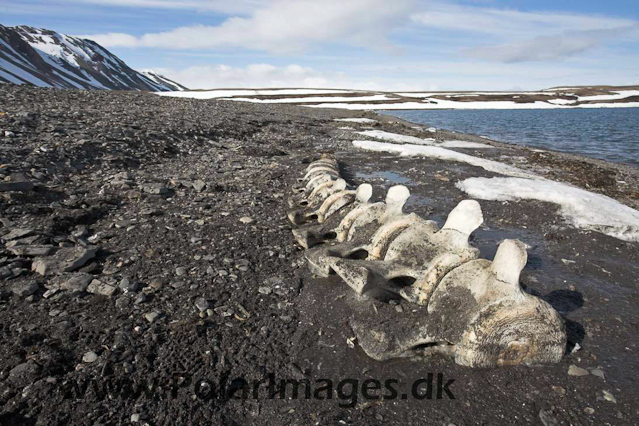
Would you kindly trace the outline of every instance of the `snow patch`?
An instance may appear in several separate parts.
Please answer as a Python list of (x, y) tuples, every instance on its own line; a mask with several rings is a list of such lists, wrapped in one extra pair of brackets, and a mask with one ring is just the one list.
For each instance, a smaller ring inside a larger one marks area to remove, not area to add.
[(478, 148), (485, 149), (496, 148), (490, 145), (476, 142), (463, 141), (459, 140), (451, 140), (449, 141), (445, 141), (437, 145), (446, 148)]
[(432, 145), (435, 139), (423, 139), (416, 137), (398, 134), (377, 130), (368, 130), (364, 131), (356, 132), (357, 134), (377, 139), (400, 143), (404, 143), (422, 145)]
[(536, 180), (516, 178), (485, 178), (473, 177), (457, 183), (457, 187), (475, 198), (487, 200), (510, 201), (528, 199), (554, 203), (560, 205), (560, 213), (565, 220), (574, 226), (583, 229), (597, 231), (616, 238), (627, 241), (639, 242), (639, 212), (609, 197), (591, 192), (562, 183), (546, 180)]
[(531, 178), (535, 179), (539, 178), (537, 175), (512, 166), (507, 165), (496, 161), (480, 158), (435, 146), (429, 146), (405, 144), (396, 144), (361, 140), (357, 140), (352, 142), (355, 147), (373, 151), (397, 153), (401, 156), (422, 156), (445, 160), (462, 162), (485, 169), (485, 170), (509, 176)]
[(224, 100), (240, 101), (247, 102), (268, 104), (287, 103), (297, 103), (330, 102), (351, 102), (374, 101), (390, 101), (400, 99), (398, 98), (390, 98), (385, 95), (370, 95), (372, 96), (350, 97), (310, 97), (290, 98), (268, 99), (262, 99), (238, 97), (226, 98)]
[(573, 104), (577, 101), (573, 100), (565, 99), (551, 99), (547, 101), (549, 102), (549, 103), (557, 105), (566, 105)]
[(191, 91), (171, 92), (157, 93), (161, 96), (178, 97), (200, 99), (207, 99), (226, 98), (240, 96), (252, 96), (261, 95), (266, 96), (289, 95), (303, 95), (322, 94), (345, 93), (356, 93), (352, 91), (335, 89), (268, 89), (264, 90), (250, 89), (218, 89), (220, 90), (200, 91)]
[(632, 96), (639, 96), (639, 90), (627, 90), (625, 91), (619, 91), (611, 92), (615, 94), (607, 95), (603, 95), (583, 96), (579, 97), (579, 101), (603, 100), (614, 100), (623, 99)]
[(379, 121), (377, 120), (366, 118), (344, 118), (342, 119), (334, 119), (334, 121), (343, 122), (363, 123), (374, 123)]

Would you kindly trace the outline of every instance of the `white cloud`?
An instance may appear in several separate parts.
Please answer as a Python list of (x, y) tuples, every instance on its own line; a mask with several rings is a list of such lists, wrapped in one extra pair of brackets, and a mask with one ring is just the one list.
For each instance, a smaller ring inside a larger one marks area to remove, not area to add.
[(209, 11), (224, 13), (249, 13), (257, 8), (269, 4), (268, 0), (172, 0), (72, 0), (73, 2), (109, 6), (139, 8), (180, 9), (185, 9)]
[[(407, 19), (414, 7), (414, 0), (395, 0), (391, 2), (384, 0), (277, 0), (266, 6), (257, 7), (249, 17), (231, 17), (218, 26), (206, 26), (202, 25), (177, 28), (168, 32), (146, 34), (138, 38), (123, 37), (123, 34), (103, 34), (83, 37), (93, 39), (107, 47), (150, 47), (180, 49), (201, 49), (240, 48), (278, 53), (300, 52), (315, 44), (330, 42), (342, 43), (362, 47), (389, 49), (391, 45), (385, 36), (395, 25)], [(169, 3), (162, 0), (137, 0), (137, 2), (154, 2)], [(113, 3), (117, 0), (107, 0)]]
[(133, 36), (123, 33), (108, 33), (99, 35), (91, 36), (80, 35), (78, 37), (92, 40), (104, 47), (134, 47), (138, 44), (137, 39)]
[(453, 5), (444, 3), (432, 3), (425, 11), (412, 15), (411, 20), (425, 27), (448, 30), (455, 30), (495, 35), (505, 37), (528, 38), (534, 36), (547, 35), (551, 32), (566, 31), (583, 31), (619, 28), (636, 24), (635, 20), (594, 15), (587, 15), (570, 12), (546, 12), (542, 11), (526, 12), (508, 9), (502, 9)]
[(372, 90), (379, 90), (383, 86), (378, 82), (356, 79), (339, 72), (324, 72), (293, 64), (285, 67), (278, 67), (268, 64), (252, 64), (244, 68), (225, 65), (197, 66), (187, 68), (183, 70), (163, 69), (155, 69), (159, 73), (192, 89), (237, 88), (268, 88), (291, 87), (316, 88), (338, 88)]
[(541, 36), (518, 43), (511, 43), (489, 46), (483, 46), (478, 48), (464, 50), (468, 55), (476, 58), (507, 63), (533, 61), (549, 61), (563, 59), (584, 52), (601, 44), (598, 39), (590, 37), (584, 37), (559, 35), (557, 36)]
[(499, 62), (551, 61), (566, 58), (593, 49), (612, 39), (628, 36), (637, 37), (639, 24), (636, 20), (583, 14), (562, 12), (525, 12), (513, 10), (463, 6), (440, 3), (433, 3), (428, 11), (416, 14), (411, 17), (412, 21), (426, 28), (481, 34), (488, 38), (488, 45), (472, 48), (461, 48), (462, 52), (471, 57)]

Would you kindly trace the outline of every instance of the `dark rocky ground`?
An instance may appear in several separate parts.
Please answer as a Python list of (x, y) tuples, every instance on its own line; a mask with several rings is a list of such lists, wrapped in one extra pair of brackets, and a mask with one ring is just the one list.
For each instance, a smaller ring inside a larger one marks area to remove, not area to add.
[[(535, 202), (506, 203), (481, 201), (485, 221), (472, 240), (490, 260), (502, 238), (519, 238), (530, 246), (528, 263), (521, 280), (528, 290), (552, 303), (566, 319), (570, 339), (567, 355), (559, 365), (475, 370), (462, 368), (443, 358), (378, 363), (365, 357), (347, 325), (352, 316), (391, 309), (411, 313), (411, 305), (391, 306), (359, 299), (338, 279), (313, 279), (305, 268), (302, 249), (296, 248), (285, 213), (284, 198), (305, 167), (322, 150), (333, 150), (342, 162), (344, 176), (353, 184), (371, 182), (378, 200), (392, 183), (405, 183), (413, 194), (407, 209), (441, 222), (463, 195), (453, 184), (462, 177), (494, 175), (466, 164), (361, 152), (351, 147), (352, 131), (331, 119), (362, 114), (282, 106), (174, 99), (136, 93), (59, 91), (2, 85), (0, 89), (0, 213), (3, 244), (0, 254), (0, 425), (45, 424), (262, 424), (266, 425), (401, 424), (470, 425), (476, 424), (613, 425), (635, 424), (639, 411), (639, 385), (637, 381), (638, 283), (639, 245), (565, 226), (554, 205)], [(491, 151), (465, 150), (472, 155), (486, 156), (609, 195), (633, 207), (638, 207), (636, 168), (491, 142), (499, 148)], [(332, 399), (290, 399), (268, 399), (264, 384), (256, 398), (232, 399), (229, 389), (242, 396), (241, 381), (268, 380), (270, 374), (279, 379), (306, 380), (333, 379)], [(441, 372), (456, 399), (418, 400), (409, 395), (412, 382)], [(368, 379), (397, 380), (398, 398), (369, 400), (351, 397), (350, 386)], [(414, 135), (419, 131), (393, 118), (379, 117), (378, 129)], [(440, 139), (486, 140), (440, 131), (435, 136)]]

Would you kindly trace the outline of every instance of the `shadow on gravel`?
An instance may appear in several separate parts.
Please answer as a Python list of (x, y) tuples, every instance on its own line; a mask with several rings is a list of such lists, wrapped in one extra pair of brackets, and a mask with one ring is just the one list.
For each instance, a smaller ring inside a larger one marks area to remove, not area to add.
[(582, 325), (565, 317), (566, 314), (574, 311), (584, 306), (584, 300), (582, 294), (576, 291), (562, 289), (553, 291), (541, 298), (553, 306), (562, 316), (565, 322), (568, 339), (566, 353), (570, 354), (577, 343), (581, 344), (585, 336), (585, 330)]

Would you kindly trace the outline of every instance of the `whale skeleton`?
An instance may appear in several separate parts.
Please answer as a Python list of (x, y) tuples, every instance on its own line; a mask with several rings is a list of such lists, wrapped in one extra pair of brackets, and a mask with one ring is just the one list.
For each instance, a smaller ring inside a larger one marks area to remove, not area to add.
[(362, 349), (371, 358), (382, 361), (394, 358), (440, 353), (452, 356), (457, 364), (472, 367), (489, 367), (519, 364), (535, 364), (559, 362), (565, 351), (567, 336), (564, 322), (555, 309), (544, 301), (523, 291), (519, 283), (520, 274), (527, 262), (526, 245), (516, 240), (505, 240), (499, 247), (493, 262), (479, 258), (479, 250), (469, 245), (468, 238), (484, 221), (480, 206), (475, 200), (462, 200), (450, 213), (441, 230), (434, 221), (424, 219), (413, 213), (405, 214), (403, 208), (410, 195), (409, 190), (401, 185), (390, 187), (384, 202), (370, 203), (373, 188), (366, 183), (353, 190), (340, 176), (338, 163), (332, 156), (325, 155), (319, 160), (310, 164), (289, 202), (289, 218), (296, 228), (292, 231), (298, 243), (307, 250), (305, 256), (312, 272), (319, 276), (337, 275), (360, 296), (385, 301), (399, 298), (427, 308), (425, 317), (407, 324), (407, 318), (397, 318), (377, 324), (353, 319), (350, 324)]

